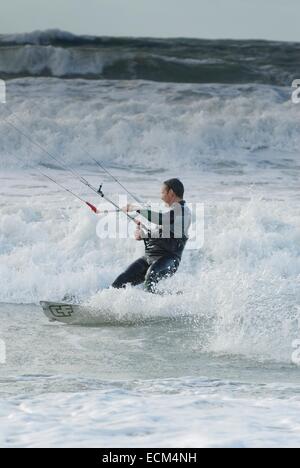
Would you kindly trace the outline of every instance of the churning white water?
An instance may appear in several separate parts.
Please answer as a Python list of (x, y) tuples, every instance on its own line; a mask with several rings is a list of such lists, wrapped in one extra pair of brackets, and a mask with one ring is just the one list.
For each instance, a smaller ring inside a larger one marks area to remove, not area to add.
[[(300, 338), (300, 236), (299, 181), (300, 107), (291, 104), (289, 88), (267, 85), (177, 84), (137, 81), (107, 81), (59, 80), (55, 78), (25, 78), (8, 81), (8, 107), (1, 106), (0, 133), (0, 281), (1, 322), (0, 339), (6, 343), (6, 363), (0, 365), (0, 445), (5, 446), (261, 446), (300, 446), (300, 380), (293, 343)], [(117, 292), (108, 288), (117, 275), (134, 259), (142, 254), (143, 246), (130, 239), (99, 239), (96, 229), (99, 219), (82, 204), (42, 177), (38, 170), (43, 170), (87, 200), (97, 204), (102, 201), (8, 125), (5, 118), (79, 172), (97, 187), (102, 181), (106, 193), (116, 201), (122, 191), (89, 160), (85, 150), (108, 166), (129, 189), (146, 200), (158, 201), (160, 182), (178, 174), (186, 184), (186, 200), (205, 204), (204, 246), (199, 250), (187, 250), (177, 276), (163, 285), (167, 290), (182, 291), (182, 295), (149, 296), (140, 287)], [(40, 300), (60, 301), (66, 294), (96, 309), (108, 308), (115, 321), (110, 327), (71, 327), (49, 324), (38, 306)], [(131, 326), (121, 324), (124, 317), (131, 319)]]

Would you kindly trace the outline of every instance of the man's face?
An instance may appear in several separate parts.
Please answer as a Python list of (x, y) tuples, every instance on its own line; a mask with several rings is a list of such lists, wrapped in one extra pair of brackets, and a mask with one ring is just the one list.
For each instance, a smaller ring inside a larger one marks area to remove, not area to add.
[(163, 185), (161, 189), (161, 198), (165, 203), (169, 205), (172, 204), (173, 200), (173, 191), (170, 189), (164, 184)]

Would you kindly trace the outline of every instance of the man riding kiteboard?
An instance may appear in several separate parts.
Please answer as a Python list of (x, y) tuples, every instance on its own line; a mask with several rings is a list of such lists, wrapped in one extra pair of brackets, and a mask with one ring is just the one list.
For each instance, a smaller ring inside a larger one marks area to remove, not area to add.
[(188, 240), (188, 232), (191, 225), (191, 212), (183, 198), (184, 196), (184, 184), (178, 179), (171, 179), (164, 182), (161, 191), (161, 198), (170, 209), (166, 212), (155, 212), (150, 209), (141, 209), (130, 204), (123, 209), (126, 213), (134, 211), (148, 220), (151, 224), (155, 225), (155, 229), (146, 229), (139, 224), (134, 236), (137, 241), (144, 241), (145, 245), (145, 255), (128, 267), (126, 271), (117, 278), (112, 285), (113, 288), (120, 289), (125, 287), (129, 284), (135, 286), (144, 283), (145, 290), (152, 293), (156, 292), (157, 285), (161, 280), (174, 275), (177, 271), (181, 261), (183, 252)]

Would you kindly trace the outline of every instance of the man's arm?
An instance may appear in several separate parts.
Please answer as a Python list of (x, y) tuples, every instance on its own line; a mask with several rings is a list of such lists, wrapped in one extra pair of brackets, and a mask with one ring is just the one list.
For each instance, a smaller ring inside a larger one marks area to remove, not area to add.
[(156, 212), (152, 210), (148, 209), (138, 209), (137, 212), (138, 213), (145, 218), (151, 223), (161, 227), (166, 226), (172, 226), (174, 223), (174, 214), (175, 216), (174, 210), (170, 210), (170, 211), (164, 213), (160, 211), (161, 212)]
[(148, 220), (149, 222), (158, 226), (167, 226), (171, 225), (171, 227), (174, 223), (175, 215), (174, 210), (170, 210), (170, 211), (164, 213), (160, 211), (161, 212), (156, 212), (150, 209), (145, 209), (135, 206), (131, 204), (129, 204), (122, 210), (125, 212), (132, 212), (134, 211), (142, 216)]

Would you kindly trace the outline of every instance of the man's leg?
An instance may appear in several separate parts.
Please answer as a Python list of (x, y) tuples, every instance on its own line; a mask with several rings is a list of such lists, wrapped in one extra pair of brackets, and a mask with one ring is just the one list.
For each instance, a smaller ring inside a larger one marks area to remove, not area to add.
[(147, 271), (149, 269), (149, 265), (144, 257), (142, 257), (136, 261), (123, 273), (116, 279), (112, 285), (113, 288), (119, 289), (123, 288), (128, 284), (135, 286), (140, 284), (144, 282)]
[(148, 292), (155, 293), (157, 285), (161, 280), (173, 276), (177, 272), (180, 262), (176, 257), (163, 257), (152, 264), (148, 271), (146, 275), (145, 282), (145, 288)]

